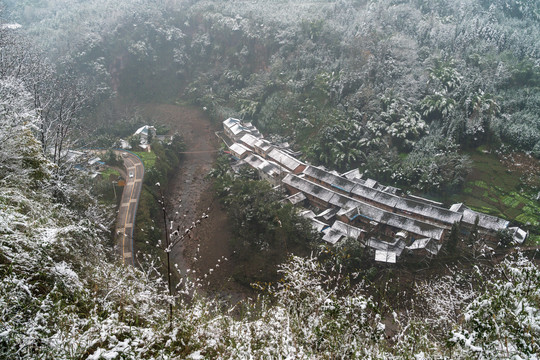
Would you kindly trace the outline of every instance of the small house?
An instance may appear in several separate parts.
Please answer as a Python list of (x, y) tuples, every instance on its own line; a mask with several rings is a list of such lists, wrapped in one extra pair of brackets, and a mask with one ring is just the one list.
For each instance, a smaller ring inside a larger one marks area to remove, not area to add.
[(145, 125), (136, 130), (136, 131), (133, 136), (139, 136), (140, 138), (141, 145), (148, 145), (149, 141), (150, 138), (156, 136), (156, 130), (154, 126)]
[(229, 148), (232, 155), (238, 159), (242, 159), (248, 156), (251, 152), (247, 147), (239, 143), (234, 143)]

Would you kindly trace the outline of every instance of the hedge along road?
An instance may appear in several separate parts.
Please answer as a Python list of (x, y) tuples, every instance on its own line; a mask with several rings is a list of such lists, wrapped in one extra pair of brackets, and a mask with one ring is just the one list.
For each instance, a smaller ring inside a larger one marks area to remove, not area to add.
[(115, 232), (119, 246), (122, 263), (134, 265), (133, 233), (137, 209), (139, 199), (142, 187), (144, 174), (144, 166), (139, 157), (129, 152), (116, 150), (114, 151), (122, 157), (126, 171), (126, 184), (123, 191), (119, 208), (118, 213)]

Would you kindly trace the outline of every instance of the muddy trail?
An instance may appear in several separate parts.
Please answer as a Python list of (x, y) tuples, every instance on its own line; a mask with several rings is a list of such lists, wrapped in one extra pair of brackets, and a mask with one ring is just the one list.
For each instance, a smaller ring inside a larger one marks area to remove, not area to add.
[(232, 280), (235, 265), (231, 262), (232, 252), (230, 241), (232, 235), (227, 215), (214, 195), (211, 181), (205, 177), (212, 168), (217, 156), (217, 150), (220, 145), (215, 133), (220, 127), (211, 123), (207, 115), (202, 111), (193, 107), (165, 104), (146, 104), (142, 106), (144, 115), (156, 123), (168, 126), (172, 133), (177, 132), (181, 134), (186, 144), (186, 148), (179, 170), (169, 182), (166, 196), (171, 215), (178, 212), (177, 218), (180, 224), (188, 227), (205, 213), (209, 215), (196, 229), (191, 236), (175, 247), (171, 253), (173, 261), (184, 274), (189, 269), (193, 279), (200, 279), (204, 289), (207, 293), (222, 297), (227, 297), (234, 301), (243, 298), (253, 292)]

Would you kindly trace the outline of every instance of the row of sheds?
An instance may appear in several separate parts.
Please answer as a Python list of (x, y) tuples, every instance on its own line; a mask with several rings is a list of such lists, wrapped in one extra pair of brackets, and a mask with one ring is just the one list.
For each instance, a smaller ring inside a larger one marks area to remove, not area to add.
[[(416, 200), (402, 198), (397, 200), (392, 208), (383, 204), (366, 201), (350, 194), (344, 196), (343, 191), (337, 191), (335, 187), (327, 186), (312, 181), (306, 174), (311, 173), (309, 166), (301, 175), (289, 174), (282, 181), (292, 195), (287, 199), (295, 199), (294, 203), (299, 204), (303, 198), (319, 209), (324, 209), (318, 218), (324, 221), (331, 221), (333, 216), (340, 222), (356, 226), (360, 229), (369, 229), (371, 233), (378, 233), (394, 239), (393, 243), (371, 238), (364, 242), (367, 246), (376, 250), (376, 259), (382, 261), (382, 252), (388, 252), (385, 256), (391, 262), (401, 255), (402, 250), (406, 247), (411, 252), (428, 256), (433, 256), (437, 254), (448, 234), (454, 221), (461, 223), (463, 232), (470, 231), (478, 216), (478, 230), (488, 240), (496, 241), (496, 230), (508, 229), (512, 232), (515, 243), (523, 243), (528, 233), (517, 227), (508, 227), (509, 223), (505, 220), (473, 211), (462, 204), (454, 204), (450, 210), (436, 207), (428, 202), (422, 203)], [(337, 236), (341, 227), (324, 235), (323, 239), (333, 243), (339, 240)], [(453, 215), (445, 217), (438, 216), (449, 212)], [(403, 233), (407, 236), (398, 236)], [(389, 194), (379, 196), (384, 197)]]
[(294, 157), (289, 150), (281, 146), (277, 146), (264, 139), (261, 133), (250, 123), (245, 123), (238, 119), (232, 118), (228, 118), (223, 122), (224, 132), (233, 143), (229, 147), (230, 154), (238, 160), (241, 160), (241, 164), (246, 164), (257, 170), (261, 178), (266, 180), (275, 186), (280, 185), (283, 178), (290, 173), (300, 174), (305, 168), (306, 164)]
[[(509, 221), (474, 211), (462, 204), (455, 204), (449, 209), (444, 208), (440, 203), (414, 196), (402, 196), (400, 189), (382, 185), (371, 179), (362, 179), (360, 172), (356, 169), (343, 174), (317, 167), (307, 165), (299, 160), (288, 151), (267, 141), (253, 125), (231, 117), (223, 122), (225, 134), (234, 142), (230, 147), (231, 154), (258, 171), (261, 177), (276, 186), (284, 184), (291, 194), (286, 200), (297, 205), (307, 201), (323, 211), (318, 216), (311, 212), (306, 212), (315, 229), (323, 232), (323, 239), (332, 245), (347, 237), (361, 239), (364, 245), (374, 250), (376, 260), (393, 263), (405, 251), (432, 256), (437, 254), (449, 230), (455, 222), (461, 223), (465, 230), (470, 229), (478, 217), (478, 229), (486, 236), (494, 237), (497, 231), (508, 228), (513, 232), (515, 243), (522, 243), (527, 236), (526, 232), (518, 228), (509, 228)], [(393, 237), (393, 241), (383, 241), (372, 237), (365, 239), (366, 230), (361, 229), (369, 227), (371, 230), (384, 231), (386, 236)]]

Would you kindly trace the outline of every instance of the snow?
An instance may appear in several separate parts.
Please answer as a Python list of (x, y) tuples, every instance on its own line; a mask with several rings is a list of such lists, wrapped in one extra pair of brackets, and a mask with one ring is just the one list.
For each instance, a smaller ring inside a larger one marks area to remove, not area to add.
[(9, 24), (2, 24), (1, 27), (3, 29), (8, 29), (13, 30), (18, 29), (22, 27), (22, 25), (17, 23), (13, 23)]
[(387, 251), (381, 250), (376, 250), (375, 253), (375, 261), (390, 263), (396, 263), (397, 259), (397, 254), (394, 252)]
[(201, 352), (200, 351), (196, 351), (188, 356), (188, 359), (195, 360), (201, 360), (205, 358), (205, 356), (201, 354)]

